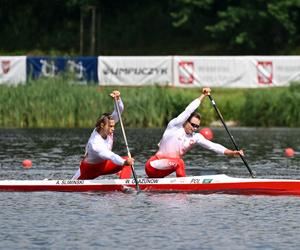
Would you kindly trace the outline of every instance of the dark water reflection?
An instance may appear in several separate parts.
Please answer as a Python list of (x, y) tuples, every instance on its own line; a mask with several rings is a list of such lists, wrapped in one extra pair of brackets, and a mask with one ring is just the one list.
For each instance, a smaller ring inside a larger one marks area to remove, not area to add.
[[(135, 249), (139, 248), (152, 249), (298, 249), (298, 236), (300, 232), (299, 219), (299, 211), (300, 201), (299, 197), (245, 196), (186, 194), (152, 194), (142, 193), (138, 195), (119, 193), (45, 193), (1, 193), (0, 207), (1, 211), (0, 238), (1, 249), (110, 249), (114, 248)], [(86, 142), (91, 131), (87, 129), (36, 129), (32, 130), (10, 129), (0, 129), (0, 179), (61, 179), (70, 178), (76, 170)], [(284, 148), (292, 147), (296, 152), (300, 152), (299, 143), (300, 129), (260, 129), (236, 128), (231, 130), (238, 144), (245, 149), (249, 165), (258, 177), (275, 178), (291, 178), (300, 179), (300, 166), (298, 153), (293, 159), (284, 158)], [(188, 153), (185, 158), (188, 175), (225, 173), (231, 176), (250, 176), (240, 159), (230, 159), (205, 150), (200, 147)], [(163, 131), (159, 129), (127, 129), (127, 135), (130, 148), (136, 159), (136, 171), (139, 176), (144, 176), (143, 166), (147, 158), (156, 151), (156, 146)], [(221, 129), (214, 129), (215, 140), (231, 148), (227, 134)], [(27, 158), (33, 160), (33, 167), (27, 170), (22, 168), (21, 161)], [(123, 143), (115, 143), (115, 152), (125, 155), (126, 149)], [(118, 129), (115, 141), (122, 142), (122, 135)]]
[[(56, 178), (61, 179), (70, 178), (76, 170), (81, 156), (84, 152), (85, 145), (90, 133), (89, 129), (32, 129), (27, 130), (15, 129), (1, 129), (0, 144), (2, 150), (0, 155), (1, 165), (1, 178), (31, 179), (52, 178)], [(299, 158), (297, 153), (300, 149), (300, 129), (263, 129), (235, 128), (231, 130), (239, 146), (245, 150), (247, 160), (250, 166), (256, 173), (258, 177), (277, 177), (300, 178), (299, 163)], [(215, 154), (199, 147), (189, 152), (185, 157), (187, 172), (189, 175), (193, 175), (217, 173), (224, 173), (235, 176), (249, 176), (246, 168), (239, 158), (229, 158)], [(136, 160), (136, 171), (139, 176), (144, 176), (144, 164), (148, 157), (156, 152), (158, 143), (164, 130), (158, 129), (127, 129), (127, 136), (130, 149)], [(214, 129), (214, 141), (221, 143), (227, 147), (232, 148), (231, 142), (223, 129)], [(126, 155), (126, 150), (121, 133), (118, 129), (115, 134), (115, 140), (114, 151), (122, 155)], [(21, 161), (27, 158), (33, 160), (33, 168), (29, 170), (23, 170), (21, 166)], [(288, 160), (284, 155), (284, 149), (291, 146), (296, 152), (296, 157)]]

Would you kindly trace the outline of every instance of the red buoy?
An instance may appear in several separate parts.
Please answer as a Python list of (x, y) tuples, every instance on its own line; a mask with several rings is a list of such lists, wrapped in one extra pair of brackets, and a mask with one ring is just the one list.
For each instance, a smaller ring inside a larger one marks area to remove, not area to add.
[(28, 168), (32, 167), (32, 161), (28, 159), (24, 159), (26, 160), (23, 160), (22, 164), (24, 168)]
[(199, 133), (203, 135), (207, 140), (212, 140), (214, 136), (212, 130), (209, 128), (204, 128), (200, 130)]
[(294, 157), (294, 150), (291, 148), (286, 148), (285, 151), (285, 156), (288, 157)]

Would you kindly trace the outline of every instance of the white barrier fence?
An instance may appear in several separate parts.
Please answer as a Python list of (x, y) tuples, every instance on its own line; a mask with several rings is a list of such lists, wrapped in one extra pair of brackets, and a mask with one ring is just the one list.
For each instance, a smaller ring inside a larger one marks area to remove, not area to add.
[[(98, 56), (98, 75), (97, 80), (100, 85), (119, 85), (128, 86), (157, 85), (181, 87), (201, 87), (205, 86), (231, 88), (229, 87), (248, 88), (253, 88), (279, 86), (286, 86), (292, 81), (300, 81), (300, 56)], [(5, 57), (0, 57), (0, 83), (18, 84), (26, 81), (26, 56), (14, 57), (7, 56)]]
[(14, 85), (27, 82), (26, 81), (26, 56), (0, 56), (0, 84), (8, 83)]
[(277, 86), (287, 86), (292, 81), (300, 81), (300, 56), (217, 56), (203, 56), (195, 57), (179, 56), (174, 58), (174, 84), (178, 87), (197, 87), (195, 86), (226, 87), (253, 88)]
[(98, 73), (100, 85), (153, 85), (153, 84), (174, 86), (179, 87), (201, 87), (205, 86), (216, 87), (224, 87), (253, 88), (277, 86), (286, 86), (292, 81), (300, 81), (300, 56), (202, 56), (172, 56), (168, 57), (98, 57)]
[(98, 78), (101, 85), (128, 85), (132, 86), (143, 85), (151, 85), (155, 84), (164, 85), (170, 85), (172, 76), (172, 56), (159, 57), (161, 56), (135, 56), (137, 57), (129, 56), (122, 57), (108, 56), (99, 56), (98, 59)]

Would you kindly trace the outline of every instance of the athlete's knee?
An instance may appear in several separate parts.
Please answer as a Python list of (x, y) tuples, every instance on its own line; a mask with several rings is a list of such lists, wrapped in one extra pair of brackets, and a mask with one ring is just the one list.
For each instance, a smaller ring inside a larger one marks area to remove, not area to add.
[(184, 177), (186, 176), (185, 169), (185, 165), (183, 160), (182, 159), (178, 159), (178, 163), (177, 161), (178, 164), (176, 170), (176, 176), (179, 177)]

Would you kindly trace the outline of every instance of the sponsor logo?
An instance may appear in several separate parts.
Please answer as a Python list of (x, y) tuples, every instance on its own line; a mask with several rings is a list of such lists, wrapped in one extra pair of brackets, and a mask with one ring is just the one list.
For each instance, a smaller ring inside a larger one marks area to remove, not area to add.
[(115, 75), (132, 75), (130, 74), (139, 75), (167, 75), (168, 73), (168, 69), (166, 68), (146, 68), (148, 67), (140, 68), (110, 68), (103, 70), (103, 74), (106, 75), (110, 74)]
[(213, 179), (203, 179), (203, 182), (201, 183), (206, 184), (211, 183)]
[(1, 63), (3, 73), (6, 74), (10, 71), (10, 61), (8, 60), (3, 60)]
[(42, 59), (40, 60), (41, 66), (41, 75), (47, 77), (54, 77), (56, 73), (57, 69), (56, 65), (55, 67), (55, 62), (53, 61), (49, 61)]
[(182, 84), (193, 84), (194, 80), (194, 62), (190, 61), (180, 61), (178, 65), (179, 79), (179, 83)]
[(257, 70), (257, 78), (258, 84), (272, 84), (273, 82), (273, 65), (272, 61), (258, 61), (256, 66)]
[(178, 164), (176, 162), (170, 161), (168, 162), (168, 166), (173, 167), (174, 167)]
[(86, 70), (81, 61), (77, 62), (76, 62), (72, 60), (68, 60), (67, 63), (67, 69), (68, 71), (75, 79), (79, 81), (83, 81), (85, 77)]

